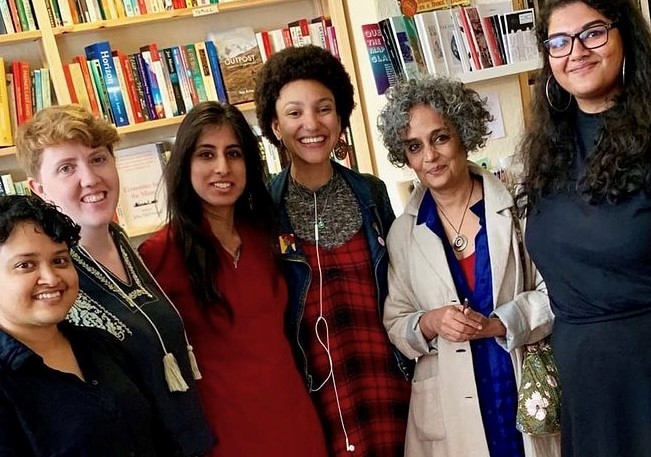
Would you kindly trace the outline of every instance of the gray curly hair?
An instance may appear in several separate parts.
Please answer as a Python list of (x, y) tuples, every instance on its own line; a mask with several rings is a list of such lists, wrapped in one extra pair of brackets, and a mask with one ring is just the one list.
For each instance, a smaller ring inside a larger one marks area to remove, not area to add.
[(489, 134), (488, 124), (493, 118), (486, 108), (485, 103), (477, 93), (460, 82), (446, 78), (429, 76), (423, 78), (411, 80), (397, 84), (387, 92), (387, 103), (380, 113), (378, 120), (378, 127), (382, 135), (383, 143), (389, 152), (388, 157), (390, 162), (398, 167), (402, 167), (408, 162), (403, 141), (410, 123), (410, 112), (413, 107), (420, 105), (427, 105), (442, 116), (458, 132), (463, 149), (468, 153), (484, 146)]

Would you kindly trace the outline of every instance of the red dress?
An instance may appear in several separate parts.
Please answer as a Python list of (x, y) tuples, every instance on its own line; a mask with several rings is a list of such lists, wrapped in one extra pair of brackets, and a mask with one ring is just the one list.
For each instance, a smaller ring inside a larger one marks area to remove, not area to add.
[(177, 247), (168, 237), (167, 227), (139, 246), (140, 253), (160, 285), (181, 313), (203, 377), (197, 384), (207, 416), (218, 442), (209, 455), (213, 457), (326, 457), (327, 453), (320, 422), (294, 361), (284, 329), (284, 315), (287, 304), (287, 287), (275, 263), (268, 240), (259, 232), (249, 227), (237, 227), (242, 243), (240, 258), (236, 268), (232, 258), (215, 239), (216, 252), (220, 257), (221, 264), (215, 279), (218, 290), (225, 296), (232, 310), (232, 315), (212, 310), (204, 313), (194, 297)]

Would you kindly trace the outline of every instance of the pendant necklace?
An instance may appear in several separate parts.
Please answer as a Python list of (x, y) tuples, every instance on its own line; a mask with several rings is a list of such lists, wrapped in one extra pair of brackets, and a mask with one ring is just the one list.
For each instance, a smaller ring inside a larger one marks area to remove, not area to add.
[(327, 194), (325, 195), (324, 202), (322, 208), (320, 212), (318, 212), (316, 194), (315, 192), (315, 203), (314, 201), (315, 209), (315, 213), (317, 217), (317, 225), (319, 230), (323, 230), (326, 225), (323, 219), (328, 205), (328, 201), (330, 196), (333, 192), (335, 185), (332, 178), (326, 185), (330, 185), (330, 189), (327, 189)]
[(445, 220), (450, 226), (454, 230), (455, 234), (451, 244), (455, 252), (461, 252), (467, 247), (468, 243), (468, 239), (461, 231), (466, 214), (469, 208), (469, 204), (474, 190), (474, 179), (471, 178), (471, 190), (469, 194), (467, 202), (458, 228), (457, 230), (445, 214), (440, 205), (439, 204), (438, 209)]

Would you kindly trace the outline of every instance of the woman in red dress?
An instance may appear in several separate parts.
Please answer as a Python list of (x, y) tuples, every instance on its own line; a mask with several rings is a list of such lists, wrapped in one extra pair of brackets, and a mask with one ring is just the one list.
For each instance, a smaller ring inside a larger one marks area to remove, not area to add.
[(288, 300), (287, 288), (274, 256), (272, 238), (274, 231), (273, 204), (264, 184), (264, 173), (256, 138), (240, 111), (232, 106), (215, 102), (205, 102), (193, 107), (180, 126), (165, 177), (168, 193), (168, 224), (140, 246), (139, 252), (164, 291), (177, 306), (185, 321), (203, 377), (198, 384), (204, 407), (218, 442), (209, 456), (246, 457), (325, 457), (327, 453), (320, 422), (293, 359), (290, 346), (284, 331), (284, 317)]

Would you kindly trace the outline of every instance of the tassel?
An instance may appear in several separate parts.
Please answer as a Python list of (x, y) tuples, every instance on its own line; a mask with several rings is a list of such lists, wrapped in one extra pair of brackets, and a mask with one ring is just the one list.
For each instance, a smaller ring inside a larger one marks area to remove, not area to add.
[(202, 379), (202, 375), (201, 374), (193, 351), (193, 347), (191, 345), (187, 345), (188, 356), (194, 380), (198, 380)]
[(186, 392), (189, 388), (182, 375), (177, 362), (173, 354), (171, 353), (166, 353), (163, 359), (164, 370), (165, 376), (170, 392)]

